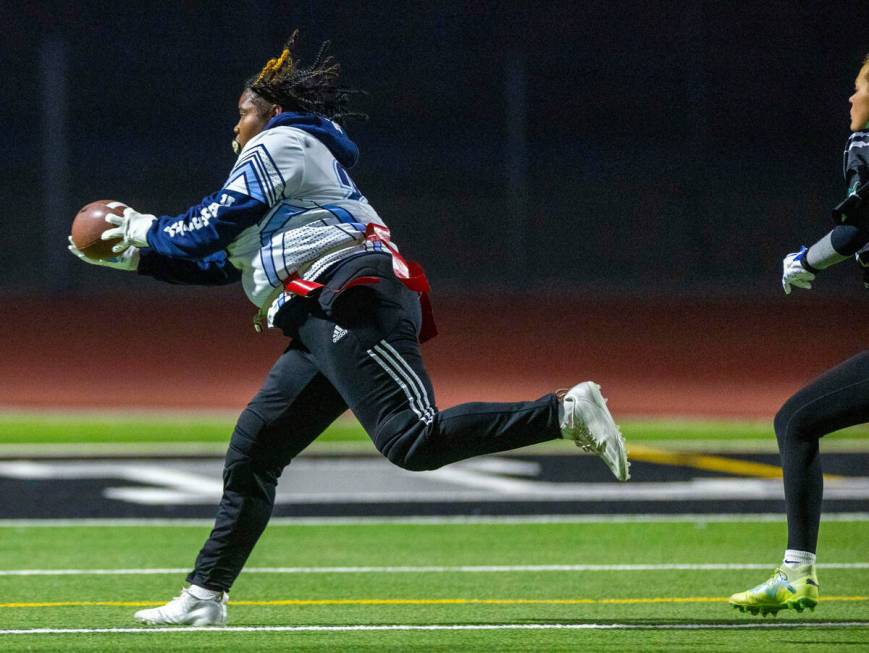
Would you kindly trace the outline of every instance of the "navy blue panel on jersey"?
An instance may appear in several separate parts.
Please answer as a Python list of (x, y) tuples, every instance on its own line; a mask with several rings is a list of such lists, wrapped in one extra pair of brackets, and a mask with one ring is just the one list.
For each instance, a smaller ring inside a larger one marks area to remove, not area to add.
[(365, 225), (357, 221), (347, 209), (333, 204), (325, 204), (321, 207), (327, 210), (331, 213), (343, 223), (349, 225), (357, 231), (364, 232), (365, 230)]
[(268, 205), (248, 195), (227, 189), (223, 189), (206, 197), (183, 214), (176, 216), (161, 216), (152, 226), (148, 234), (148, 246), (161, 255), (178, 258), (200, 259), (226, 248), (246, 228), (257, 223), (269, 209)]

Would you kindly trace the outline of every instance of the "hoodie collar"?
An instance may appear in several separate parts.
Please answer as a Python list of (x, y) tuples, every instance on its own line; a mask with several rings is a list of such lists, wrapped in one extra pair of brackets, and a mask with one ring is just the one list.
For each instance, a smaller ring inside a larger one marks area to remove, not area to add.
[(357, 162), (359, 155), (358, 147), (335, 122), (317, 114), (311, 113), (283, 112), (269, 120), (264, 129), (270, 129), (275, 127), (284, 126), (292, 127), (307, 132), (322, 142), (330, 151), (337, 161), (346, 168), (350, 168)]

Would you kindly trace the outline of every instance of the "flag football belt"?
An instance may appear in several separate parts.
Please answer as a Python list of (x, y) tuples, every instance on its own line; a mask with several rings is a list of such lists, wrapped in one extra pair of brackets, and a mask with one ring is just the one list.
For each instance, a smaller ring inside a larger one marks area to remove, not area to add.
[[(423, 343), (437, 334), (429, 295), (430, 285), (423, 269), (418, 263), (406, 260), (399, 252), (398, 248), (390, 241), (390, 229), (382, 224), (368, 223), (365, 232), (365, 241), (372, 244), (379, 244), (391, 257), (393, 273), (398, 280), (410, 290), (419, 293), (422, 313), (422, 324), (418, 340)], [(284, 291), (303, 297), (311, 297), (325, 287), (325, 284), (314, 281), (302, 279), (298, 274), (294, 273), (283, 282)], [(374, 276), (358, 276), (339, 288), (333, 289), (336, 296), (353, 287), (378, 284), (381, 278)]]

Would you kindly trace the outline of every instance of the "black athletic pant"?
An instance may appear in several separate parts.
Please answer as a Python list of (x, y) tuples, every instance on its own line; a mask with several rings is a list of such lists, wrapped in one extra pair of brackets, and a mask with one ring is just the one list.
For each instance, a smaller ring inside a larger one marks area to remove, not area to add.
[(829, 370), (798, 391), (782, 407), (775, 418), (774, 424), (782, 462), (788, 524), (788, 549), (816, 552), (823, 490), (823, 481), (819, 452), (819, 439), (830, 432), (858, 424), (869, 422), (869, 351), (864, 351)]
[(513, 403), (468, 403), (438, 412), (431, 384), (421, 360), (417, 338), (421, 320), (419, 298), (393, 277), (381, 279), (376, 285), (350, 289), (326, 312), (317, 301), (295, 299), (296, 307), (303, 301), (304, 311), (295, 310), (291, 325), (281, 325), (295, 337), (291, 346), (274, 364), (262, 388), (239, 417), (227, 452), (224, 473), (224, 490), (213, 531), (199, 554), (189, 582), (210, 589), (227, 591), (235, 580), (272, 514), (276, 485), (284, 467), (349, 407), (379, 449), (392, 463), (409, 470), (430, 470), (470, 457), (513, 449), (560, 437), (556, 396), (549, 394), (536, 401)]

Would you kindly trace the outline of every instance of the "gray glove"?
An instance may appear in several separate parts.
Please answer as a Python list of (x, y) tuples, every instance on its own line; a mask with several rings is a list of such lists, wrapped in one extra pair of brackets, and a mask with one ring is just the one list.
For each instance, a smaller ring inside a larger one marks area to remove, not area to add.
[(799, 251), (788, 254), (783, 261), (782, 286), (785, 294), (790, 294), (792, 287), (807, 289), (812, 289), (811, 281), (815, 280), (815, 274), (805, 268), (803, 264), (808, 249), (804, 245)]

